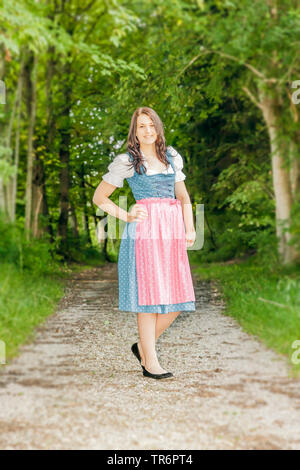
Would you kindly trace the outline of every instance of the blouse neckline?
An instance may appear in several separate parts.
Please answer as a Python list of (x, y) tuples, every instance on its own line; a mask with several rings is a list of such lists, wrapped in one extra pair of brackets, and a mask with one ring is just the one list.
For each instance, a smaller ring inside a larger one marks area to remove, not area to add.
[[(167, 167), (164, 171), (158, 172), (151, 174), (146, 174), (146, 176), (153, 176), (161, 174), (166, 175), (173, 174), (174, 171), (172, 167), (170, 161)], [(142, 150), (140, 151), (143, 158), (144, 163), (145, 167), (146, 165), (147, 171), (156, 171), (150, 168), (145, 156), (145, 155)], [(173, 171), (171, 174), (169, 171), (170, 167), (171, 167)]]

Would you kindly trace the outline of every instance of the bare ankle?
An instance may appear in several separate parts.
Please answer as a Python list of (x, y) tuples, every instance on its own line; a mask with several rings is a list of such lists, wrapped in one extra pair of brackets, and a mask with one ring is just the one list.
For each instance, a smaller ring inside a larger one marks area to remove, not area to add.
[(142, 347), (140, 342), (138, 342), (138, 348), (140, 355), (141, 359), (141, 363), (144, 367), (145, 363), (145, 357), (143, 352)]
[(151, 359), (146, 359), (145, 362), (145, 367), (154, 368), (158, 368), (156, 367), (160, 368), (161, 367), (157, 359), (153, 359), (149, 358)]
[(162, 368), (158, 362), (146, 362), (145, 368), (148, 372), (156, 374), (166, 373), (167, 372), (163, 367)]

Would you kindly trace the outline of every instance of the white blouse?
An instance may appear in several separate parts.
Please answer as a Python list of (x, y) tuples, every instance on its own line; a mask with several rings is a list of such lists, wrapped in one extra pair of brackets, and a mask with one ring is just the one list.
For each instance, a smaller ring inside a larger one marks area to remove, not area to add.
[[(102, 176), (102, 179), (107, 182), (118, 187), (123, 187), (125, 177), (126, 178), (131, 178), (134, 174), (134, 168), (128, 169), (127, 165), (130, 161), (128, 154), (124, 153), (117, 155), (114, 159), (108, 166), (108, 172)], [(187, 176), (182, 172), (183, 164), (183, 160), (181, 156), (172, 146), (168, 146), (169, 151), (173, 157), (174, 166), (176, 171), (175, 174), (175, 182), (183, 181)], [(144, 153), (141, 150), (141, 154), (143, 158), (143, 164), (147, 170), (147, 174), (152, 175), (161, 173), (168, 174), (173, 174), (174, 172), (170, 163), (167, 168), (159, 172), (155, 170), (150, 169), (146, 160)]]

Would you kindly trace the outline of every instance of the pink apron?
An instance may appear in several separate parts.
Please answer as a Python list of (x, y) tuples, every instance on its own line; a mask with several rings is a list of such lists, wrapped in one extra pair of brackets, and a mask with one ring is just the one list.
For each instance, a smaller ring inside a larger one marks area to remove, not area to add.
[(142, 204), (148, 213), (148, 217), (136, 225), (135, 253), (138, 288), (138, 304), (143, 305), (174, 304), (195, 301), (195, 297), (192, 279), (186, 245), (184, 221), (182, 211), (182, 206), (179, 199), (152, 197), (144, 199), (136, 200), (136, 204)]

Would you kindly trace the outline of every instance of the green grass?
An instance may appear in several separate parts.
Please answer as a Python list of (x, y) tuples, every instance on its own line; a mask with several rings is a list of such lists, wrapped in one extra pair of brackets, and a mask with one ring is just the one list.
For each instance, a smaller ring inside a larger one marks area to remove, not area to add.
[[(37, 239), (33, 238), (27, 239), (24, 234), (23, 226), (20, 222), (15, 224), (7, 222), (6, 216), (0, 213), (0, 347), (0, 365), (3, 357), (2, 349), (5, 345), (5, 357), (6, 363), (18, 354), (20, 345), (31, 342), (34, 338), (36, 328), (55, 312), (58, 302), (64, 294), (64, 287), (67, 279), (74, 271), (80, 271), (104, 264), (104, 256), (97, 243), (91, 247), (86, 241), (86, 237), (82, 236), (78, 239), (72, 239), (72, 234), (68, 233), (68, 249), (64, 257), (59, 253), (55, 244), (51, 244), (48, 233), (44, 233), (42, 237)], [(68, 258), (69, 264), (63, 261)]]
[[(300, 364), (296, 364), (292, 360), (292, 355), (300, 362), (300, 342), (296, 349), (292, 347), (293, 342), (300, 339), (300, 274), (299, 267), (290, 268), (262, 266), (254, 257), (243, 262), (231, 264), (219, 263), (199, 264), (192, 262), (196, 276), (202, 279), (216, 280), (225, 301), (226, 307), (223, 313), (235, 318), (245, 331), (255, 336), (268, 347), (285, 356), (291, 367), (289, 372), (293, 376), (300, 376)], [(280, 303), (281, 307), (270, 302)]]
[(6, 350), (6, 363), (13, 357), (17, 355), (19, 346), (33, 339), (34, 331), (35, 327), (41, 324), (48, 316), (54, 312), (57, 304), (64, 292), (64, 281), (63, 276), (59, 278), (52, 275), (43, 276), (29, 272), (19, 270), (12, 264), (1, 264), (0, 283), (0, 339), (5, 342)]
[[(104, 260), (100, 256), (97, 258), (92, 258), (80, 263), (74, 263), (58, 267), (56, 272), (48, 273), (35, 273), (28, 270), (21, 271), (12, 263), (1, 263), (0, 278), (0, 341), (4, 341), (5, 345), (5, 353), (6, 365), (14, 357), (18, 355), (20, 346), (24, 344), (29, 344), (34, 340), (36, 327), (40, 325), (51, 315), (55, 312), (58, 303), (64, 294), (64, 290), (66, 281), (73, 272), (82, 271), (103, 264)], [(0, 368), (1, 366), (1, 352), (0, 354)]]

